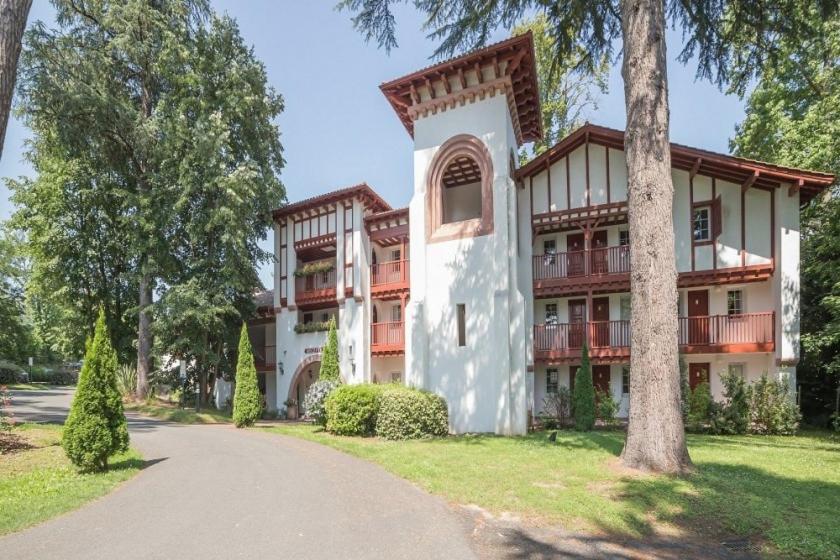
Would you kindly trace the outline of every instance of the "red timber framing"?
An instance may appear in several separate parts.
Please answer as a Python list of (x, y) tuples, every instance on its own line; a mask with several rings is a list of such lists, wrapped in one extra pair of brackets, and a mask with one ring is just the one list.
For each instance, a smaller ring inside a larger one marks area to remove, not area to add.
[(405, 299), (409, 291), (410, 281), (408, 251), (409, 229), (409, 214), (408, 207), (370, 215), (364, 218), (365, 228), (372, 243), (384, 248), (390, 248), (399, 247), (399, 259), (371, 264), (370, 277), (370, 287), (371, 297), (378, 299)]
[[(352, 246), (353, 211), (347, 212), (355, 200), (361, 204), (364, 212), (386, 212), (392, 209), (368, 184), (362, 183), (283, 206), (273, 211), (272, 216), (275, 223), (279, 224), (280, 234), (280, 275), (281, 307), (287, 306), (290, 279), (288, 272), (293, 259), (302, 263), (334, 258), (337, 254), (338, 212), (346, 212), (345, 242), (349, 244), (350, 250), (349, 256), (350, 278), (344, 277), (352, 297)], [(296, 291), (295, 303), (310, 309), (332, 305), (336, 299), (336, 272), (332, 271), (308, 279), (294, 278)], [(329, 287), (323, 275), (331, 275), (333, 286)], [(290, 250), (290, 243), (295, 251)]]
[(513, 123), (513, 128), (519, 144), (542, 138), (541, 113), (540, 109), (533, 38), (529, 32), (442, 62), (381, 85), (381, 90), (390, 103), (408, 132), (413, 137), (415, 119), (498, 94), (506, 95)]

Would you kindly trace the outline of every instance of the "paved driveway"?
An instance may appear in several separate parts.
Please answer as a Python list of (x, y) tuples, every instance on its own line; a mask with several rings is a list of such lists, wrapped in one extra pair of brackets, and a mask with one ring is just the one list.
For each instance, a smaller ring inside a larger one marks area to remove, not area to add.
[[(30, 529), (0, 539), (3, 558), (18, 559), (106, 560), (193, 558), (205, 560), (243, 558), (451, 559), (474, 558), (459, 518), (444, 503), (374, 465), (310, 442), (224, 426), (178, 425), (129, 414), (132, 445), (140, 450), (148, 465), (137, 476), (108, 495), (80, 509)], [(17, 418), (29, 420), (62, 421), (72, 396), (68, 389), (16, 392), (12, 395)]]

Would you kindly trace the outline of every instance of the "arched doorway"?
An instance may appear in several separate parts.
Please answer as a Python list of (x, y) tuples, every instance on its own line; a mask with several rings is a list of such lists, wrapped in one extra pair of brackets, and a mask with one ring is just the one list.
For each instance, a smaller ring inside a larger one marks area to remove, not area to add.
[(289, 391), (288, 400), (297, 403), (294, 407), (288, 407), (288, 413), (290, 418), (301, 418), (305, 415), (304, 400), (307, 392), (310, 386), (318, 379), (322, 357), (318, 354), (306, 357), (297, 368), (291, 383)]

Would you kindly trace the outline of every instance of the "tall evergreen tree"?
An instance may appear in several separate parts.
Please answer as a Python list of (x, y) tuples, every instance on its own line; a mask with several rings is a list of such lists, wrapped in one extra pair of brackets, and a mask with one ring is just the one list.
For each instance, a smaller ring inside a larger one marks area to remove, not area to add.
[(246, 324), (242, 323), (238, 351), (238, 361), (236, 371), (236, 382), (233, 403), (233, 420), (236, 427), (242, 427), (251, 426), (259, 418), (262, 411), (261, 399), (252, 349)]
[(330, 320), (327, 342), (322, 353), (322, 358), (319, 373), (319, 380), (340, 382), (340, 376), (336, 322), (334, 316)]
[(589, 355), (588, 345), (585, 341), (581, 353), (581, 364), (575, 376), (573, 399), (574, 417), (576, 429), (582, 431), (589, 431), (593, 429), (596, 417), (595, 396), (591, 365)]
[(109, 457), (128, 448), (129, 436), (121, 397), (116, 384), (117, 355), (111, 343), (105, 320), (104, 311), (100, 311), (93, 338), (88, 345), (72, 405), (62, 433), (62, 445), (67, 455), (75, 465), (85, 470), (107, 470)]
[[(616, 51), (621, 52), (627, 119), (624, 144), (627, 164), (631, 262), (634, 270), (631, 281), (632, 335), (630, 415), (622, 462), (629, 467), (653, 471), (682, 472), (691, 469), (680, 408), (680, 386), (678, 374), (676, 265), (672, 211), (674, 191), (671, 174), (668, 97), (665, 38), (666, 20), (683, 31), (685, 42), (678, 58), (685, 63), (697, 55), (699, 76), (742, 90), (765, 67), (779, 61), (778, 37), (785, 34), (804, 42), (819, 31), (810, 19), (801, 17), (800, 0), (776, 0), (760, 5), (748, 0), (573, 0), (549, 2), (534, 0), (491, 0), (477, 3), (467, 0), (406, 0), (427, 15), (426, 26), (432, 38), (443, 39), (435, 54), (442, 55), (485, 44), (497, 26), (508, 28), (535, 11), (546, 14), (558, 62), (584, 52), (579, 67), (590, 69), (605, 57), (612, 59)], [(394, 0), (342, 0), (338, 6), (354, 12), (353, 22), (367, 40), (373, 39), (384, 49), (396, 47)], [(839, 10), (836, 0), (817, 0), (816, 7), (825, 19)]]

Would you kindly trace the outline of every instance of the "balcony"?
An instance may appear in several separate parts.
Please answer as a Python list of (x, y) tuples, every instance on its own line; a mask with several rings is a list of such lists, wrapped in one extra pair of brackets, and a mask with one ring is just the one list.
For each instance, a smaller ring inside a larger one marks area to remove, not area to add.
[[(679, 318), (678, 344), (682, 353), (730, 353), (773, 352), (775, 348), (775, 312), (735, 315), (723, 315)], [(630, 355), (630, 321), (602, 321), (583, 323), (563, 323), (534, 325), (534, 349), (536, 361), (558, 363), (579, 361), (584, 340), (589, 343), (591, 359), (600, 363), (621, 362), (628, 360)]]
[(276, 361), (276, 347), (272, 345), (273, 346), (265, 346), (261, 348), (254, 348), (254, 361), (256, 370), (262, 372), (274, 372)]
[(629, 291), (630, 254), (629, 247), (625, 246), (603, 247), (586, 250), (552, 254), (538, 255), (533, 257), (533, 270), (534, 292), (537, 297), (572, 295), (584, 292), (591, 288), (594, 291)]
[(401, 320), (400, 322), (391, 322), (373, 323), (371, 326), (371, 354), (380, 356), (404, 354), (404, 324)]
[(395, 296), (409, 288), (409, 260), (396, 260), (375, 264), (371, 266), (371, 296), (378, 297), (384, 297)]
[(335, 301), (336, 297), (336, 273), (334, 268), (330, 270), (319, 272), (306, 276), (295, 278), (295, 301), (300, 306), (319, 304)]

